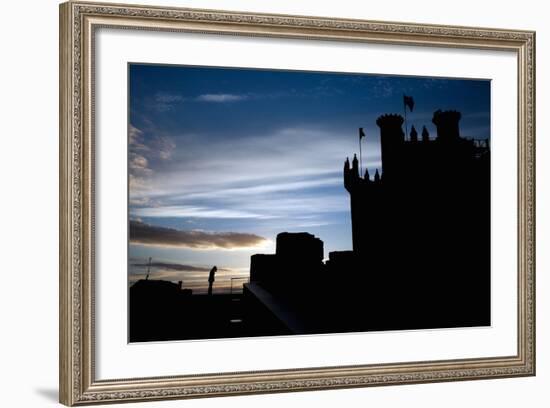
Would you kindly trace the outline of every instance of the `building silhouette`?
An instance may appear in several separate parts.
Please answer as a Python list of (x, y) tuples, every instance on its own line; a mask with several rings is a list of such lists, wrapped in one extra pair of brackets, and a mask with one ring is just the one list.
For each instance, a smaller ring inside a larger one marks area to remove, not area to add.
[[(277, 235), (276, 242), (276, 254), (256, 254), (251, 257), (250, 280), (254, 282), (262, 282), (263, 286), (274, 292), (300, 291), (313, 282), (322, 274), (324, 266), (323, 261), (324, 254), (323, 243), (320, 239), (306, 232), (296, 233), (283, 232)], [(287, 282), (292, 282), (291, 289)]]
[(459, 125), (461, 115), (458, 111), (438, 111), (432, 114), (437, 133), (431, 137), (425, 125), (419, 134), (413, 125), (408, 136), (403, 131), (404, 118), (396, 114), (381, 115), (376, 122), (380, 130), (382, 167), (371, 175), (368, 170), (360, 174), (357, 156), (345, 160), (343, 170), (343, 186), (349, 195), (352, 232), (352, 250), (330, 252), (325, 260), (323, 241), (308, 232), (282, 232), (277, 235), (275, 253), (251, 255), (250, 282), (245, 284), (242, 295), (216, 294), (212, 291), (217, 268), (213, 267), (208, 277), (209, 295), (194, 294), (181, 283), (146, 278), (135, 282), (129, 289), (130, 322), (129, 341), (143, 341), (239, 337), (275, 335), (484, 326), (491, 325), (490, 260), (490, 148), (488, 141), (461, 137)]
[(245, 285), (245, 297), (255, 304), (255, 309), (264, 311), (253, 317), (257, 324), (287, 324), (288, 331), (296, 333), (458, 327), (490, 325), (490, 151), (488, 141), (462, 138), (459, 127), (461, 115), (458, 111), (435, 111), (432, 120), (438, 132), (432, 138), (424, 125), (420, 138), (414, 126), (407, 137), (403, 131), (403, 117), (394, 114), (382, 115), (375, 121), (380, 129), (382, 168), (372, 176), (367, 171), (360, 175), (357, 157), (345, 160), (343, 172), (344, 185), (350, 197), (353, 250), (332, 252), (324, 264), (322, 241), (308, 233), (278, 234), (276, 255), (252, 255), (250, 284)]

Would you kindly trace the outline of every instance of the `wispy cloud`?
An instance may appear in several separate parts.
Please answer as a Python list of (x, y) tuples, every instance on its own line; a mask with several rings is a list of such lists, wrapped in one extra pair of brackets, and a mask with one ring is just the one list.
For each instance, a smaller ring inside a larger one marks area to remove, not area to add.
[(150, 150), (144, 143), (144, 136), (142, 131), (131, 124), (130, 123), (128, 128), (129, 146), (128, 158), (129, 162), (129, 174), (130, 190), (140, 190), (145, 186), (147, 178), (152, 175), (152, 171), (149, 165), (148, 159), (144, 156), (150, 152)]
[(273, 100), (287, 97), (298, 98), (324, 98), (342, 94), (344, 92), (337, 87), (322, 84), (305, 91), (298, 92), (294, 89), (283, 90), (261, 93), (254, 92), (234, 93), (207, 93), (194, 96), (185, 96), (181, 94), (161, 92), (157, 93), (147, 105), (158, 112), (167, 112), (172, 111), (180, 105), (184, 103), (216, 103), (220, 104), (254, 100)]
[(134, 211), (133, 214), (144, 217), (173, 218), (198, 218), (221, 219), (269, 219), (274, 217), (272, 216), (246, 211), (230, 209), (223, 209), (206, 206), (178, 205), (161, 205), (154, 207), (148, 207), (140, 208)]
[[(282, 220), (288, 225), (318, 226), (327, 224), (326, 213), (340, 213), (349, 211), (349, 198), (343, 187), (342, 171), (345, 158), (357, 150), (354, 127), (344, 133), (332, 130), (304, 126), (297, 128), (288, 127), (256, 137), (210, 139), (207, 135), (188, 136), (185, 140), (185, 149), (176, 149), (171, 165), (154, 174), (153, 181), (154, 189), (133, 194), (135, 206), (131, 210), (131, 215), (144, 218), (219, 219), (271, 221)], [(369, 143), (364, 143), (363, 165), (372, 169), (380, 166), (379, 150), (377, 139), (369, 136)], [(304, 223), (304, 215), (315, 215), (315, 219)], [(375, 135), (375, 129), (368, 129), (368, 135)]]
[(282, 182), (275, 179), (270, 184), (259, 183), (256, 185), (232, 188), (220, 189), (213, 191), (205, 191), (187, 194), (179, 196), (175, 196), (174, 199), (216, 199), (238, 197), (247, 197), (266, 194), (297, 191), (303, 191), (312, 188), (332, 186), (337, 186), (342, 184), (342, 177), (326, 177), (322, 175), (320, 177), (313, 179), (294, 181), (290, 181)]
[(144, 146), (140, 143), (142, 143), (142, 139), (143, 133), (142, 131), (131, 124), (130, 123), (128, 129), (129, 139), (129, 144), (135, 148), (138, 148), (138, 146)]
[(168, 112), (174, 110), (179, 105), (186, 102), (226, 103), (237, 102), (252, 99), (256, 99), (260, 98), (260, 95), (250, 94), (215, 93), (203, 94), (196, 96), (186, 96), (176, 93), (158, 92), (160, 93), (155, 94), (153, 99), (150, 104), (150, 107), (159, 112)]
[(202, 102), (211, 102), (218, 103), (233, 102), (242, 101), (247, 99), (251, 96), (244, 94), (226, 94), (220, 93), (222, 94), (207, 94), (199, 95), (195, 100)]
[(157, 153), (158, 157), (163, 160), (169, 160), (172, 156), (172, 154), (176, 146), (175, 142), (171, 138), (162, 136), (157, 136), (153, 140), (154, 149)]
[[(131, 197), (134, 193), (145, 190), (150, 184), (150, 179), (154, 172), (150, 162), (157, 160), (169, 160), (176, 146), (172, 139), (165, 136), (155, 135), (147, 139), (147, 144), (145, 141), (145, 136), (144, 132), (131, 124), (128, 125), (129, 148), (128, 157), (130, 189)], [(143, 201), (144, 197), (140, 197), (137, 199)], [(134, 196), (130, 200), (137, 200)]]
[(260, 248), (268, 243), (266, 239), (254, 234), (234, 232), (210, 232), (191, 230), (181, 230), (151, 225), (131, 219), (130, 224), (130, 243), (135, 244), (171, 247), (176, 247), (196, 249), (247, 249), (256, 247)]
[[(139, 267), (146, 267), (157, 268), (163, 270), (169, 270), (181, 272), (210, 272), (210, 267), (199, 266), (191, 265), (177, 263), (155, 262), (147, 263), (143, 263), (133, 263), (132, 266)], [(218, 268), (219, 271), (227, 270), (228, 269)]]
[(182, 102), (186, 99), (182, 96), (183, 95), (160, 92), (162, 93), (157, 93), (155, 96), (155, 101), (161, 103), (166, 103), (170, 104), (171, 103)]
[(155, 94), (153, 99), (153, 103), (151, 105), (152, 108), (159, 112), (167, 112), (173, 110), (177, 104), (179, 104), (188, 99), (183, 96), (178, 94), (162, 92), (158, 92), (160, 93)]
[[(324, 183), (335, 184), (334, 176), (341, 180), (341, 173), (346, 156), (352, 156), (358, 149), (355, 135), (357, 131), (353, 126), (345, 134), (340, 131), (322, 130), (305, 126), (279, 129), (258, 136), (239, 138), (231, 137), (213, 140), (209, 135), (196, 134), (185, 139), (185, 147), (174, 152), (173, 166), (164, 170), (155, 181), (159, 193), (173, 195), (179, 191), (185, 195), (208, 191), (228, 193), (228, 189), (256, 188), (251, 192), (264, 193), (271, 192), (275, 189), (291, 189), (299, 191), (307, 187), (301, 183), (316, 184)], [(378, 137), (370, 138), (363, 146), (363, 164), (367, 166), (380, 167)], [(368, 135), (377, 135), (377, 131), (373, 128), (366, 129)], [(242, 194), (244, 190), (234, 190), (231, 192)]]
[[(226, 76), (223, 70), (215, 70), (194, 80), (185, 74), (198, 68), (179, 68), (180, 78), (161, 75), (156, 69), (141, 67), (135, 73), (150, 81), (135, 81), (131, 111), (131, 121), (140, 128), (131, 130), (132, 152), (143, 157), (130, 157), (134, 173), (145, 172), (142, 177), (130, 180), (130, 217), (140, 217), (143, 223), (164, 226), (157, 230), (135, 233), (131, 247), (133, 254), (150, 255), (165, 262), (205, 268), (212, 263), (228, 267), (249, 267), (250, 255), (260, 251), (256, 249), (231, 251), (225, 249), (258, 244), (264, 237), (272, 239), (281, 231), (310, 231), (325, 241), (325, 251), (347, 249), (351, 246), (350, 201), (343, 184), (342, 172), (345, 159), (359, 152), (357, 128), (364, 127), (367, 137), (362, 140), (362, 165), (372, 174), (381, 167), (379, 129), (375, 123), (379, 114), (402, 111), (402, 94), (412, 95), (416, 101), (414, 113), (407, 112), (408, 130), (414, 125), (420, 133), (424, 123), (434, 138), (436, 134), (431, 118), (435, 109), (460, 109), (464, 115), (461, 127), (465, 136), (475, 136), (483, 130), (474, 128), (486, 124), (489, 112), (478, 91), (463, 81), (426, 81), (421, 78), (383, 76), (318, 74), (271, 72), (267, 75), (248, 70), (233, 70), (231, 76)], [(158, 266), (154, 272), (174, 276), (197, 275), (197, 282), (207, 282), (206, 271), (179, 271)], [(235, 231), (252, 233), (251, 237), (234, 240)], [(162, 137), (166, 137), (165, 149), (160, 149)], [(269, 253), (273, 251), (274, 242), (270, 241)], [(144, 267), (136, 267), (141, 274)]]

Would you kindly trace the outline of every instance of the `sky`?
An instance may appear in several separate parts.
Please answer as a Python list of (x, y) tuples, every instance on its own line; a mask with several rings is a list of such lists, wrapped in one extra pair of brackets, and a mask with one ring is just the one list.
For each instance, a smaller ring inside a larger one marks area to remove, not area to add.
[(434, 139), (436, 132), (430, 118), (437, 109), (453, 109), (462, 112), (461, 137), (487, 139), (490, 135), (490, 80), (434, 78), (252, 69), (129, 64), (129, 101), (128, 148), (130, 241), (129, 246), (129, 284), (146, 276), (148, 257), (152, 258), (151, 279), (182, 280), (183, 286), (203, 294), (207, 287), (208, 272), (215, 264), (218, 269), (213, 293), (229, 291), (232, 284), (236, 287), (248, 278), (251, 254), (275, 252), (275, 236), (281, 232), (309, 232), (323, 240), (325, 259), (332, 250), (348, 250), (352, 248), (349, 197), (343, 185), (342, 171), (345, 159), (359, 153), (358, 128), (363, 126), (366, 136), (362, 141), (362, 164), (372, 173), (381, 168), (379, 130), (375, 123), (378, 116), (387, 113), (404, 114), (403, 95), (413, 96), (415, 104), (413, 111), (407, 111), (407, 127), (414, 125), (419, 132), (424, 124)]

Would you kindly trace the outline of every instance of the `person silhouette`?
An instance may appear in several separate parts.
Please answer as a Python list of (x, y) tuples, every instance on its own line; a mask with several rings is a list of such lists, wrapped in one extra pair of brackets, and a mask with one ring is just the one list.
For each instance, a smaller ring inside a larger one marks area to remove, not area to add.
[(210, 271), (208, 280), (209, 284), (208, 291), (208, 295), (212, 295), (213, 284), (215, 280), (215, 273), (217, 272), (217, 268), (215, 265)]

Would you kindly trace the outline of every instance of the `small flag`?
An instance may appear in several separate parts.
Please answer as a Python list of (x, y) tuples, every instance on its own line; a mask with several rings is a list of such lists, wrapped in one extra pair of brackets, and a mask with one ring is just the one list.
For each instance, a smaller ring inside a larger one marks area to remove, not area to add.
[(364, 132), (364, 130), (361, 126), (361, 128), (359, 128), (359, 136), (360, 140), (364, 137), (366, 136)]
[(414, 106), (414, 100), (412, 96), (409, 96), (403, 95), (403, 101), (405, 106), (409, 108), (412, 113)]

